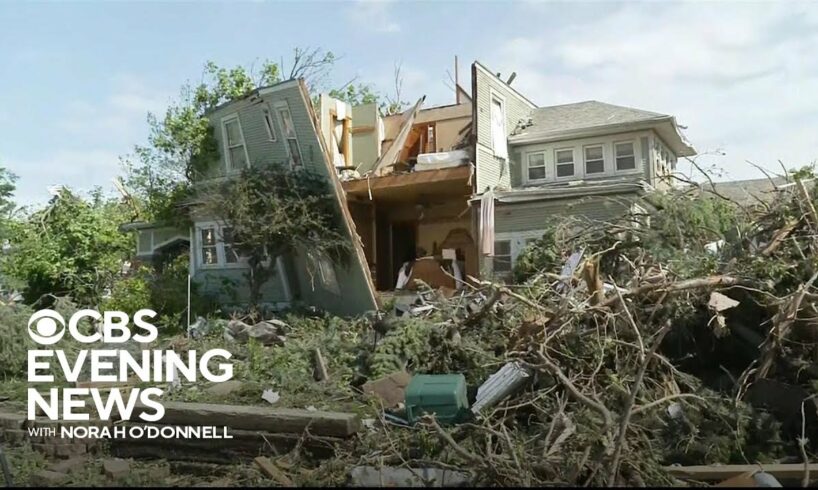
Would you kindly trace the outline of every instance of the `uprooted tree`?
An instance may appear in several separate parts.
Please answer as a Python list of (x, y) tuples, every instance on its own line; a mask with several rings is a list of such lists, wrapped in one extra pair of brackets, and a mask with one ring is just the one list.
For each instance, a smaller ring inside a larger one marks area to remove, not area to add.
[(238, 178), (227, 180), (205, 194), (203, 207), (206, 213), (229, 225), (232, 237), (221, 237), (233, 245), (239, 256), (246, 258), (249, 269), (245, 274), (250, 292), (250, 305), (257, 305), (261, 297), (261, 288), (275, 272), (277, 257), (297, 252), (307, 259), (308, 270), (314, 272), (314, 264), (323, 258), (342, 263), (347, 261), (351, 250), (350, 240), (343, 233), (335, 199), (324, 178), (309, 170), (293, 169), (286, 163), (246, 168)]

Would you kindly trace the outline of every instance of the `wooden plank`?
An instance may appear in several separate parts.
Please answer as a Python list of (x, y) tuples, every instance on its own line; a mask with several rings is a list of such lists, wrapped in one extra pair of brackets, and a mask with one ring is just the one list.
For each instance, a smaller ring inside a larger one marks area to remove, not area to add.
[[(186, 439), (144, 438), (136, 439), (128, 437), (110, 439), (109, 446), (111, 453), (117, 457), (145, 459), (164, 459), (176, 461), (191, 461), (221, 464), (234, 464), (238, 461), (250, 462), (253, 458), (263, 454), (273, 456), (288, 453), (301, 443), (303, 452), (310, 458), (321, 460), (335, 457), (335, 447), (344, 440), (336, 438), (314, 436), (302, 441), (302, 436), (295, 434), (277, 434), (266, 432), (228, 429), (231, 439)], [(156, 427), (164, 427), (159, 424), (145, 424), (126, 422), (125, 426)]]
[[(198, 403), (169, 402), (163, 402), (165, 414), (161, 421), (162, 424), (201, 426), (226, 426), (232, 429), (255, 430), (276, 433), (302, 434), (306, 428), (312, 434), (316, 435), (338, 437), (348, 437), (359, 431), (361, 427), (360, 419), (356, 414), (321, 411), (310, 411), (301, 409), (275, 408)], [(138, 403), (131, 418), (133, 420), (148, 407)]]
[[(771, 474), (779, 479), (800, 479), (804, 473), (805, 465), (801, 463), (791, 464), (753, 464), (678, 466), (668, 466), (664, 468), (669, 474), (677, 478), (699, 480), (722, 480), (750, 472), (761, 470)], [(818, 463), (809, 464), (810, 473), (818, 475)]]
[(294, 486), (293, 481), (274, 464), (267, 457), (259, 456), (254, 459), (254, 463), (258, 466), (262, 473), (274, 480), (283, 486), (288, 487)]

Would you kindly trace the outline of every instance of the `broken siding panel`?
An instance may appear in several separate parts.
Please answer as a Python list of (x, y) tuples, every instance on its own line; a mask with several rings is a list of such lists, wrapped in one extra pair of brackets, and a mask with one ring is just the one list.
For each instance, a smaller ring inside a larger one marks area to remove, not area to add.
[(370, 170), (380, 156), (382, 132), (380, 117), (378, 113), (378, 108), (376, 103), (357, 106), (352, 107), (352, 145), (353, 163), (359, 173), (363, 174)]
[(507, 204), (497, 203), (495, 213), (495, 229), (497, 233), (517, 232), (543, 229), (549, 219), (555, 216), (582, 216), (596, 220), (607, 220), (621, 216), (625, 214), (636, 198), (635, 194), (612, 197), (590, 197), (586, 198), (553, 200)]
[(491, 122), (491, 110), (492, 92), (504, 99), (505, 117), (505, 129), (506, 135), (511, 134), (521, 120), (528, 118), (534, 106), (507, 85), (475, 64), (472, 73), (475, 81), (476, 97), (476, 108), (475, 115), (477, 130), (477, 149), (475, 158), (477, 183), (476, 193), (483, 193), (488, 187), (511, 188), (511, 181), (509, 163), (506, 159), (496, 158), (492, 147)]

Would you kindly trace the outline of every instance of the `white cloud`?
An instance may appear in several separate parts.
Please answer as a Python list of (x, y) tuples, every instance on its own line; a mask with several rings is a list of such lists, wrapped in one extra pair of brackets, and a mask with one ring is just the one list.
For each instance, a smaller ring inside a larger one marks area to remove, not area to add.
[(110, 81), (108, 94), (102, 93), (97, 100), (76, 99), (67, 102), (60, 112), (61, 116), (51, 121), (53, 127), (44, 126), (44, 135), (50, 135), (50, 145), (42, 148), (29, 148), (26, 155), (4, 154), (3, 165), (19, 176), (15, 200), (22, 205), (45, 202), (49, 197), (47, 190), (49, 186), (61, 184), (80, 191), (87, 191), (98, 185), (110, 191), (112, 178), (123, 173), (118, 158), (131, 152), (135, 144), (144, 143), (148, 132), (146, 117), (148, 112), (162, 113), (171, 99), (160, 91), (153, 90), (133, 76), (115, 76)]
[(689, 127), (686, 133), (700, 152), (721, 148), (728, 156), (703, 158), (724, 168), (730, 178), (749, 178), (761, 176), (746, 160), (777, 170), (779, 157), (791, 167), (809, 163), (818, 157), (818, 148), (814, 135), (818, 133), (818, 116), (813, 109), (818, 103), (818, 22), (818, 4), (770, 3), (698, 3), (648, 4), (628, 4), (597, 17), (566, 15), (564, 19), (554, 17), (558, 12), (547, 5), (528, 10), (526, 14), (547, 16), (550, 28), (537, 35), (512, 38), (500, 44), (485, 60), (493, 70), (506, 74), (517, 71), (516, 87), (542, 106), (593, 99), (676, 115), (680, 123)]
[(69, 101), (63, 118), (57, 121), (58, 127), (74, 136), (94, 141), (99, 141), (99, 136), (103, 133), (110, 144), (134, 144), (144, 135), (146, 128), (146, 119), (148, 112), (161, 114), (167, 106), (170, 99), (167, 94), (157, 93), (135, 78), (123, 76), (116, 76), (111, 81), (112, 89), (110, 94), (93, 103), (83, 99)]
[(90, 191), (96, 186), (100, 186), (107, 190), (111, 189), (111, 180), (120, 173), (119, 152), (99, 149), (79, 150), (75, 149), (55, 150), (45, 158), (34, 160), (18, 159), (11, 155), (7, 160), (8, 168), (19, 177), (15, 194), (15, 201), (21, 205), (42, 204), (50, 198), (48, 188), (54, 185), (63, 185), (80, 192)]
[(401, 25), (392, 19), (389, 12), (390, 2), (387, 0), (358, 0), (350, 9), (348, 12), (349, 17), (363, 27), (367, 28), (379, 33), (393, 33), (401, 31)]

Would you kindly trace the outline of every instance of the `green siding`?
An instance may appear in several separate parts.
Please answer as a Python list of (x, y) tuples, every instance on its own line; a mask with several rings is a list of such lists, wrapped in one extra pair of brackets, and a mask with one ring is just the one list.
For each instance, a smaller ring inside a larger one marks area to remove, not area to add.
[[(473, 69), (476, 97), (475, 119), (477, 130), (477, 149), (475, 153), (476, 175), (476, 193), (480, 194), (488, 188), (493, 186), (507, 189), (511, 187), (510, 165), (508, 161), (495, 157), (492, 150), (492, 145), (490, 123), (491, 99), (492, 92), (496, 93), (505, 99), (506, 127), (507, 134), (511, 134), (521, 120), (528, 118), (533, 109), (533, 105), (496, 77), (485, 72), (475, 64)], [(509, 152), (509, 158), (513, 157)]]
[[(251, 165), (289, 162), (285, 138), (281, 130), (282, 125), (277, 113), (276, 104), (286, 100), (295, 127), (304, 168), (326, 177), (334, 193), (340, 188), (334, 186), (335, 175), (330, 173), (331, 166), (326, 161), (322, 142), (312, 121), (311, 102), (305, 98), (298, 84), (294, 83), (288, 86), (276, 88), (257, 97), (250, 97), (220, 108), (209, 115), (210, 120), (216, 129), (214, 133), (219, 144), (220, 159), (210, 175), (215, 176), (225, 176), (225, 167), (222, 148), (221, 119), (238, 112)], [(337, 314), (356, 314), (376, 308), (366, 278), (367, 271), (363, 270), (354, 256), (355, 251), (348, 267), (335, 266), (335, 271), (343, 297), (322, 289), (318, 283), (313, 290), (303, 257), (285, 258), (287, 273), (294, 300), (318, 307)], [(214, 294), (220, 291), (223, 280), (234, 280), (240, 285), (247, 283), (242, 269), (201, 269), (196, 267), (195, 278), (204, 290)], [(285, 292), (278, 277), (273, 277), (265, 285), (262, 302), (275, 304), (286, 301)], [(270, 107), (276, 122), (276, 142), (269, 141), (262, 112), (260, 101)], [(248, 296), (246, 286), (236, 288), (236, 299), (221, 294), (220, 300), (229, 304), (246, 302)], [(205, 221), (205, 217), (197, 217), (197, 221)], [(194, 247), (198, 245), (199, 239), (197, 235)]]
[(538, 201), (515, 203), (511, 204), (497, 203), (495, 209), (495, 232), (499, 233), (538, 230), (543, 228), (548, 219), (558, 216), (582, 216), (596, 220), (607, 220), (621, 216), (627, 212), (631, 204), (636, 198), (636, 194), (628, 194), (619, 196), (605, 197), (598, 196), (583, 198)]
[[(197, 270), (192, 279), (199, 285), (199, 291), (215, 298), (223, 305), (237, 305), (246, 304), (249, 300), (249, 290), (245, 274), (249, 269), (243, 268), (215, 269)], [(262, 287), (262, 294), (261, 303), (275, 305), (288, 302), (282, 283), (277, 273), (269, 279)], [(229, 288), (224, 286), (230, 284)]]

